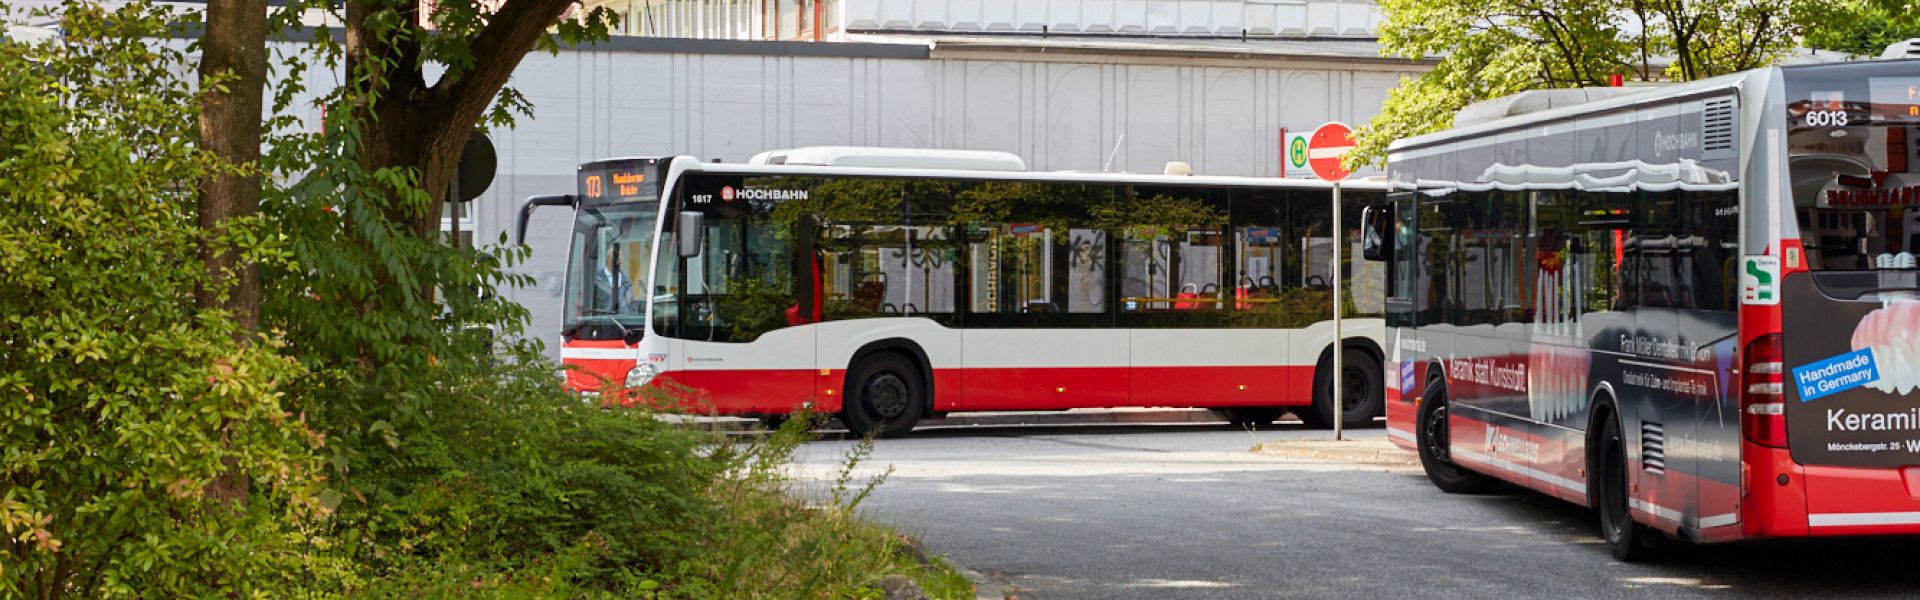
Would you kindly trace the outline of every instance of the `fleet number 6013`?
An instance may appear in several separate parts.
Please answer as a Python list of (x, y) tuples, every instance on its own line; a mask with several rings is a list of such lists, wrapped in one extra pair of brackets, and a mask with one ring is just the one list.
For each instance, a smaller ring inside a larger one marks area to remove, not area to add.
[(1810, 127), (1843, 127), (1848, 125), (1848, 116), (1846, 111), (1810, 111), (1806, 113), (1805, 124)]

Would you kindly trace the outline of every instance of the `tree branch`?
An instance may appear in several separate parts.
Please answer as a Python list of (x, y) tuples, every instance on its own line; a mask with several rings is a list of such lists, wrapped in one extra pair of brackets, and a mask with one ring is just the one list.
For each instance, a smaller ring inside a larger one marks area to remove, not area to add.
[(470, 54), (476, 58), (473, 67), (465, 73), (451, 71), (432, 87), (431, 93), (437, 100), (449, 103), (452, 115), (457, 117), (454, 122), (475, 122), (484, 112), (525, 56), (574, 0), (509, 0), (488, 21), (487, 26), (473, 39)]
[[(1553, 43), (1560, 50), (1560, 54), (1569, 69), (1569, 79), (1575, 81), (1586, 81), (1577, 62), (1575, 49), (1568, 46), (1573, 35), (1570, 29), (1555, 15), (1543, 8), (1537, 11), (1537, 15), (1546, 25)], [(1568, 29), (1566, 36), (1568, 40), (1563, 40), (1560, 32), (1563, 28)]]
[[(422, 188), (437, 198), (443, 195), (451, 181), (458, 158), (458, 151), (466, 142), (475, 123), (483, 116), (521, 61), (575, 0), (508, 0), (487, 22), (470, 44), (470, 54), (476, 59), (471, 69), (463, 71), (449, 70), (427, 93), (430, 99), (423, 120), (419, 169)], [(423, 234), (438, 226), (440, 203), (435, 202), (425, 218), (416, 223), (416, 230)]]

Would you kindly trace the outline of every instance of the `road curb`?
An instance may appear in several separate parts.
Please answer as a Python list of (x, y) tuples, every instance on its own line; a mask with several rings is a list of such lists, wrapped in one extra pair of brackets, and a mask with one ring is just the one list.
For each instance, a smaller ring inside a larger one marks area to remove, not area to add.
[(1251, 451), (1256, 454), (1286, 458), (1334, 461), (1397, 468), (1414, 468), (1419, 466), (1418, 455), (1395, 446), (1385, 438), (1373, 439), (1335, 441), (1328, 439), (1306, 440), (1288, 440), (1263, 443), (1255, 446)]
[(1225, 422), (1210, 411), (1199, 409), (1166, 409), (1162, 410), (1105, 410), (1042, 412), (984, 413), (952, 413), (942, 418), (922, 420), (921, 427), (1009, 426), (1018, 425), (1186, 423)]
[(969, 579), (975, 589), (975, 600), (1009, 600), (1016, 597), (1009, 594), (999, 582), (968, 568), (945, 556), (936, 557), (949, 567)]

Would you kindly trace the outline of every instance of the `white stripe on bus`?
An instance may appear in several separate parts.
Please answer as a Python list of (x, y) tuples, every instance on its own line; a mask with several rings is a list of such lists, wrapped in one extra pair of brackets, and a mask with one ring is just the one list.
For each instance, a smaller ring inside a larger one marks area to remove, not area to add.
[(1542, 481), (1558, 487), (1582, 494), (1586, 493), (1586, 488), (1584, 482), (1577, 482), (1560, 476), (1517, 464), (1476, 452), (1455, 448), (1450, 451), (1453, 455), (1462, 457), (1532, 479)]
[(1809, 525), (1816, 527), (1883, 525), (1909, 525), (1920, 524), (1920, 512), (1878, 512), (1876, 513), (1818, 513), (1809, 515)]
[(1630, 507), (1653, 515), (1658, 518), (1668, 521), (1678, 523), (1683, 521), (1681, 512), (1677, 510), (1633, 497), (1629, 502)]
[(609, 360), (636, 360), (640, 357), (638, 350), (630, 348), (579, 348), (563, 348), (561, 353), (562, 359)]
[(1732, 525), (1738, 523), (1738, 515), (1735, 513), (1725, 513), (1727, 514), (1713, 515), (1698, 518), (1698, 527), (1705, 529)]
[(1719, 375), (1715, 371), (1654, 363), (1623, 359), (1617, 362), (1624, 364), (1645, 367), (1709, 375)]

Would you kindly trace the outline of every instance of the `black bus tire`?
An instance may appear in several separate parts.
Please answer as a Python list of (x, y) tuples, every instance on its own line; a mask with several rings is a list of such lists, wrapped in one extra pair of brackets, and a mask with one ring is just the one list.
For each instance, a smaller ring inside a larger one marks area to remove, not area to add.
[[(1346, 374), (1347, 393), (1345, 399), (1343, 428), (1363, 428), (1376, 426), (1375, 418), (1384, 412), (1384, 384), (1380, 362), (1370, 357), (1366, 352), (1348, 348), (1344, 352), (1342, 367)], [(1298, 407), (1293, 411), (1309, 428), (1326, 429), (1332, 428), (1334, 411), (1332, 394), (1331, 359), (1315, 369), (1313, 402), (1310, 406)]]
[(1449, 412), (1446, 388), (1443, 382), (1436, 380), (1429, 383), (1421, 401), (1415, 425), (1416, 443), (1421, 464), (1429, 480), (1444, 493), (1473, 494), (1487, 492), (1499, 483), (1494, 478), (1468, 470), (1450, 461), (1450, 434), (1448, 419)]
[(1614, 559), (1628, 563), (1646, 560), (1653, 554), (1658, 533), (1634, 520), (1629, 511), (1630, 496), (1627, 483), (1627, 462), (1621, 427), (1616, 416), (1608, 416), (1600, 425), (1599, 435), (1594, 439), (1598, 444), (1597, 451), (1590, 454), (1596, 463), (1588, 469), (1593, 475), (1595, 509), (1599, 517), (1600, 533)]
[(1231, 407), (1210, 409), (1216, 416), (1236, 426), (1243, 427), (1257, 427), (1271, 424), (1281, 418), (1288, 410), (1283, 407)]
[(928, 386), (919, 370), (911, 361), (899, 354), (891, 352), (880, 352), (865, 357), (849, 371), (842, 415), (843, 422), (855, 436), (891, 438), (904, 436), (913, 429), (927, 405)]

